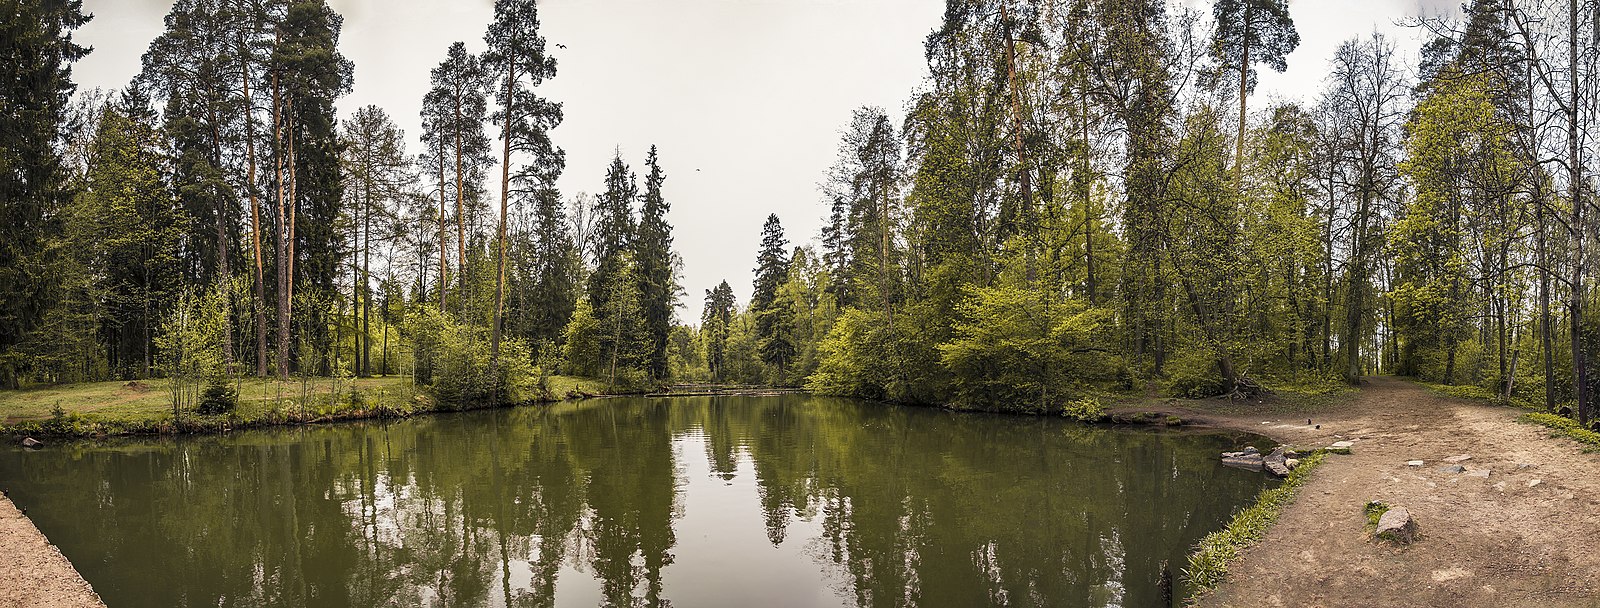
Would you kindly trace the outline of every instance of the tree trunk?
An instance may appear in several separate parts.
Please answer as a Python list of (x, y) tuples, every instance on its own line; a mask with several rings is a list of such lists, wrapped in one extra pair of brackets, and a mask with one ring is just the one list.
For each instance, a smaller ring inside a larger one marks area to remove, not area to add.
[(1571, 318), (1570, 333), (1574, 375), (1577, 421), (1584, 428), (1588, 427), (1589, 411), (1585, 354), (1582, 348), (1581, 329), (1583, 320), (1584, 278), (1584, 244), (1586, 233), (1583, 221), (1582, 178), (1579, 138), (1580, 134), (1578, 109), (1579, 93), (1579, 54), (1578, 47), (1579, 21), (1578, 0), (1569, 0), (1569, 74), (1570, 94), (1566, 108), (1568, 123), (1568, 150), (1569, 192), (1572, 208), (1572, 225), (1574, 248), (1570, 303)]
[[(256, 377), (267, 376), (267, 330), (265, 310), (264, 273), (261, 239), (261, 219), (259, 199), (256, 192), (256, 168), (253, 100), (250, 93), (250, 63), (247, 58), (243, 63), (242, 78), (244, 96), (246, 101), (245, 118), (246, 135), (247, 179), (246, 189), (248, 194), (252, 217), (252, 236), (254, 271), (254, 293), (255, 299), (253, 308), (256, 344)], [(244, 46), (241, 40), (241, 55), (244, 55)]]
[(276, 197), (276, 269), (277, 291), (276, 329), (277, 337), (276, 369), (280, 380), (287, 380), (289, 356), (289, 327), (291, 270), (289, 264), (289, 226), (286, 222), (285, 167), (283, 115), (283, 102), (279, 76), (275, 71), (273, 75), (273, 89), (274, 153)]
[[(516, 118), (514, 114), (515, 72), (515, 63), (508, 60), (505, 113), (503, 124), (502, 190), (498, 231), (498, 248), (495, 299), (491, 337), (491, 355), (490, 359), (491, 375), (495, 375), (498, 364), (499, 348), (503, 329), (504, 289), (506, 275), (507, 249), (507, 231), (512, 134), (512, 126)], [(613, 383), (615, 371), (615, 356), (613, 356)], [(617, 350), (614, 343), (613, 354)]]
[(1250, 4), (1246, 1), (1244, 17), (1244, 31), (1241, 40), (1241, 48), (1242, 54), (1240, 66), (1239, 109), (1239, 118), (1235, 167), (1236, 179), (1242, 186), (1243, 166), (1242, 156), (1247, 124), (1247, 111), (1248, 79), (1250, 63), (1250, 50), (1249, 39), (1251, 22), (1249, 11)]

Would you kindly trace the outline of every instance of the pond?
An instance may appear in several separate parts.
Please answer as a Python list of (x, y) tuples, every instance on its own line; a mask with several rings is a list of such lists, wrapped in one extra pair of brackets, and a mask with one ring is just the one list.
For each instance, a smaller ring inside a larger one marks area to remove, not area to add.
[(1086, 426), (1060, 419), (961, 413), (797, 395), (772, 397), (623, 398), (357, 423), (251, 431), (214, 436), (66, 443), (35, 451), (0, 447), (0, 484), (111, 606), (723, 606), (1160, 606), (1160, 564), (1168, 561), (1177, 579), (1193, 544), (1271, 482), (1263, 474), (1222, 467), (1217, 453), (1260, 438), (1244, 434)]

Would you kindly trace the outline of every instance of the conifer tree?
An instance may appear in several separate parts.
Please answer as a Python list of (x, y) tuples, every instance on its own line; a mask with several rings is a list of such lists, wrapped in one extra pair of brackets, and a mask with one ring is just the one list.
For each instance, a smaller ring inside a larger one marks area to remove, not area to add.
[(674, 279), (676, 257), (672, 250), (672, 228), (665, 217), (670, 208), (662, 193), (662, 185), (666, 178), (659, 164), (657, 147), (652, 144), (646, 160), (647, 172), (637, 236), (634, 243), (635, 258), (637, 262), (641, 308), (648, 337), (647, 368), (652, 377), (659, 379), (668, 376), (667, 340), (672, 328), (678, 289)]
[(1287, 69), (1286, 58), (1299, 44), (1300, 39), (1289, 13), (1287, 0), (1217, 0), (1213, 6), (1213, 14), (1216, 26), (1211, 50), (1220, 70), (1237, 73), (1239, 92), (1239, 117), (1235, 164), (1236, 173), (1242, 176), (1245, 131), (1247, 126), (1246, 109), (1247, 98), (1255, 83), (1253, 64), (1264, 63), (1280, 73)]
[[(482, 62), (500, 106), (491, 117), (501, 128), (501, 189), (496, 258), (497, 262), (496, 285), (491, 344), (491, 362), (497, 362), (504, 317), (505, 286), (508, 263), (507, 238), (508, 209), (511, 202), (514, 177), (520, 192), (554, 191), (556, 181), (564, 167), (564, 152), (550, 140), (549, 131), (559, 125), (563, 117), (561, 105), (539, 96), (535, 89), (546, 80), (556, 75), (557, 61), (546, 52), (546, 41), (540, 31), (536, 0), (495, 0), (494, 19), (484, 36), (488, 47)], [(525, 158), (525, 163), (513, 173), (513, 156)]]

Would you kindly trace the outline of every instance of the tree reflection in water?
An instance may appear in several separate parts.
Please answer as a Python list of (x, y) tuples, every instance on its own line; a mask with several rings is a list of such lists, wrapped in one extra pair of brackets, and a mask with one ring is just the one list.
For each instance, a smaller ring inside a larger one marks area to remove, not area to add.
[(1243, 438), (1210, 434), (1083, 427), (1063, 420), (966, 414), (799, 396), (751, 398), (617, 399), (377, 422), (178, 439), (80, 443), (34, 452), (0, 450), (0, 475), (13, 497), (113, 606), (667, 606), (756, 605), (771, 606), (1156, 606), (1160, 562), (1180, 565), (1189, 547), (1267, 483), (1260, 475), (1222, 468), (1214, 455)]

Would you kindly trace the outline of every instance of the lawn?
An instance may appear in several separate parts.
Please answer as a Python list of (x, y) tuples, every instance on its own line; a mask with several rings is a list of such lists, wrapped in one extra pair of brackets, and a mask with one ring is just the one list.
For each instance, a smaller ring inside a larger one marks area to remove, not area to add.
[[(188, 431), (253, 425), (408, 414), (439, 409), (423, 392), (415, 389), (409, 375), (365, 378), (292, 378), (287, 381), (251, 378), (237, 380), (238, 400), (237, 410), (229, 416), (201, 416), (192, 411), (181, 412)], [(164, 432), (171, 430), (173, 418), (171, 387), (165, 378), (129, 382), (117, 381), (82, 383), (0, 391), (0, 432), (17, 431), (80, 435), (132, 432)], [(550, 376), (544, 400), (557, 400), (572, 396), (604, 394), (605, 383), (578, 377)]]

